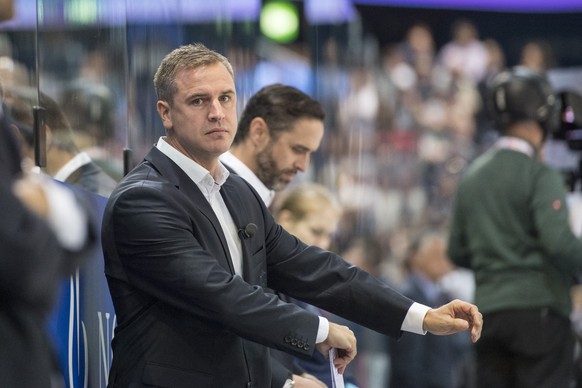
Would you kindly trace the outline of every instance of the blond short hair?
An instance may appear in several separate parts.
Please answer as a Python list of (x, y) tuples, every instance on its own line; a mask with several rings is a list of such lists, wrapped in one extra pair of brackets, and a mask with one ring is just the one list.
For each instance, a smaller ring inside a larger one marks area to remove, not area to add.
[(318, 183), (306, 182), (293, 187), (281, 193), (281, 196), (274, 202), (273, 211), (277, 219), (282, 211), (288, 211), (295, 221), (301, 221), (311, 214), (316, 213), (327, 206), (335, 211), (339, 216), (341, 213), (341, 207), (332, 192), (324, 186)]
[(204, 45), (199, 42), (194, 44), (184, 45), (175, 49), (164, 57), (155, 74), (154, 79), (154, 85), (158, 100), (162, 100), (171, 104), (174, 96), (177, 90), (176, 81), (176, 77), (177, 73), (185, 69), (197, 68), (216, 63), (221, 63), (227, 70), (234, 79), (234, 72), (232, 66), (226, 57), (219, 53), (209, 49)]

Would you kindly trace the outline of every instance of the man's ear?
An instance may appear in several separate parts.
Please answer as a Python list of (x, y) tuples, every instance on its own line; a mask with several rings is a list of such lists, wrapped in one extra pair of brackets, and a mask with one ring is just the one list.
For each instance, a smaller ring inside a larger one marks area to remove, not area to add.
[(169, 104), (168, 102), (162, 100), (158, 100), (156, 106), (164, 127), (168, 129), (172, 128), (173, 124), (172, 123)]
[(251, 122), (249, 128), (249, 138), (253, 145), (258, 148), (263, 148), (270, 140), (270, 134), (268, 126), (264, 119), (260, 117), (255, 117)]

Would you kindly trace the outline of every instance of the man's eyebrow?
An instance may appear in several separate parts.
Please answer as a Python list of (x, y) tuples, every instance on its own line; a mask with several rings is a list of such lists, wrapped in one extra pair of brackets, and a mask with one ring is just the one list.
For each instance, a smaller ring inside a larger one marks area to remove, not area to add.
[(187, 97), (190, 99), (199, 98), (203, 98), (209, 96), (209, 93), (203, 92), (194, 92)]
[(308, 152), (313, 151), (310, 148), (304, 145), (300, 144), (295, 144), (294, 143), (293, 148), (297, 149), (301, 151), (305, 151)]
[[(194, 91), (191, 95), (187, 96), (190, 98), (195, 98), (206, 97), (211, 95), (211, 93), (207, 91)], [(237, 92), (233, 89), (229, 88), (224, 90), (219, 93), (219, 95), (223, 95), (230, 94), (235, 95)]]

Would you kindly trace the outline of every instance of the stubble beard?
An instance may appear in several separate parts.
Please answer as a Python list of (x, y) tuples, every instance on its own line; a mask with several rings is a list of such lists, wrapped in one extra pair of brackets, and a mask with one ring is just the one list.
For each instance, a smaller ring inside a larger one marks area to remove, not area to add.
[(287, 183), (281, 180), (280, 178), (282, 174), (279, 170), (272, 154), (273, 146), (271, 141), (265, 148), (256, 155), (255, 160), (257, 167), (257, 176), (269, 190), (280, 191), (286, 188)]

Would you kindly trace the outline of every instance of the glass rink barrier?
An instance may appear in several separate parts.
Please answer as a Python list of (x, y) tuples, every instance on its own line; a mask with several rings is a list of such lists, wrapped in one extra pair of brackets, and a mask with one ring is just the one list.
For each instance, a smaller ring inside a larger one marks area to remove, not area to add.
[[(314, 181), (333, 191), (343, 211), (330, 248), (397, 288), (405, 282), (407, 252), (415, 232), (425, 229), (447, 230), (458, 180), (472, 160), (488, 149), (498, 135), (485, 116), (486, 103), (483, 88), (494, 72), (522, 63), (545, 69), (555, 90), (569, 89), (582, 95), (582, 55), (581, 46), (582, 4), (579, 0), (543, 1), (255, 0), (0, 0), (0, 75), (4, 107), (17, 122), (22, 136), (24, 157), (53, 178), (93, 193), (100, 215), (113, 188), (144, 156), (165, 132), (157, 110), (153, 79), (162, 58), (178, 46), (198, 42), (226, 56), (234, 67), (238, 117), (249, 100), (261, 87), (276, 83), (290, 84), (318, 100), (325, 110), (325, 134), (318, 150), (310, 156), (309, 167), (291, 182)], [(104, 272), (102, 245), (70, 278), (64, 279), (59, 298), (47, 326), (54, 343), (67, 388), (106, 388), (112, 357), (111, 343), (117, 322)], [(391, 358), (388, 340), (354, 325), (358, 341), (358, 355), (352, 366), (361, 388), (384, 388), (389, 387)], [(574, 177), (573, 191), (580, 191), (580, 153), (567, 147), (562, 138), (551, 140), (545, 153), (548, 162)], [(457, 20), (468, 22), (475, 49), (469, 60), (455, 47), (451, 29)], [(450, 284), (450, 294), (471, 301), (473, 286), (469, 277), (460, 274)], [(80, 179), (69, 166), (91, 166), (92, 178)], [(470, 378), (465, 376), (464, 387), (472, 387)]]

